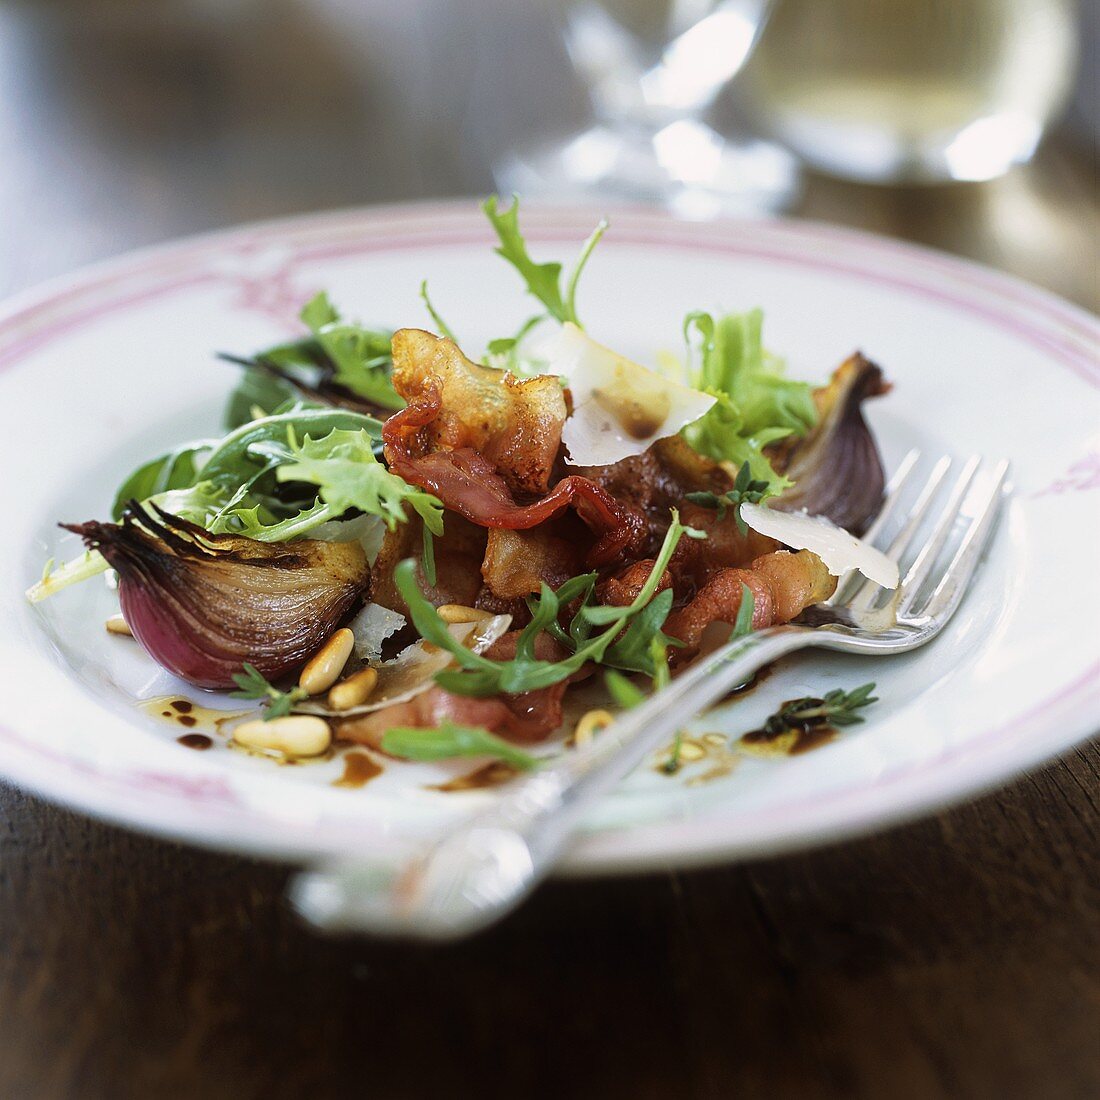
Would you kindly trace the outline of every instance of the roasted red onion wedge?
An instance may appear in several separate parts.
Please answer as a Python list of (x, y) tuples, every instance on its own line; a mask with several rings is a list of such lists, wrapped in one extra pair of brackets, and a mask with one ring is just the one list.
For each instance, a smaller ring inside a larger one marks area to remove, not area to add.
[(889, 392), (890, 386), (877, 365), (857, 352), (837, 368), (829, 384), (815, 393), (820, 421), (806, 438), (783, 440), (766, 451), (775, 469), (794, 481), (795, 485), (770, 502), (773, 507), (788, 511), (804, 511), (829, 518), (833, 523), (858, 535), (863, 532), (880, 507), (884, 486), (884, 474), (878, 448), (862, 413), (862, 401)]
[(93, 522), (65, 526), (82, 537), (88, 547), (98, 549), (118, 573), (122, 613), (135, 638), (162, 667), (198, 687), (219, 690), (233, 687), (232, 677), (247, 661), (272, 681), (296, 669), (312, 656), (358, 604), (369, 583), (370, 568), (360, 543), (305, 540), (285, 544), (266, 543), (232, 535), (211, 535), (202, 528), (155, 508), (148, 510), (132, 502), (120, 524)]

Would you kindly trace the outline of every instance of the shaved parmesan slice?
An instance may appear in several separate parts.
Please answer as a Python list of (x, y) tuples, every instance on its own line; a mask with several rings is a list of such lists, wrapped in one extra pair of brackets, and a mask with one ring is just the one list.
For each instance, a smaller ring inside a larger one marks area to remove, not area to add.
[(717, 399), (681, 384), (628, 359), (595, 342), (573, 323), (564, 323), (559, 331), (539, 344), (539, 357), (545, 361), (547, 371), (566, 378), (573, 398), (573, 412), (564, 425), (562, 440), (572, 464), (579, 466), (605, 466), (646, 451), (656, 440), (673, 435), (708, 411)]
[(374, 662), (380, 658), (384, 642), (390, 637), (405, 626), (406, 620), (404, 616), (378, 604), (368, 603), (348, 624), (354, 635), (354, 650), (363, 661)]
[(809, 550), (817, 554), (831, 574), (839, 576), (854, 570), (887, 589), (896, 589), (899, 583), (899, 572), (897, 564), (880, 551), (822, 516), (812, 516), (805, 512), (784, 512), (757, 504), (743, 503), (740, 507), (740, 514), (747, 526), (792, 548)]

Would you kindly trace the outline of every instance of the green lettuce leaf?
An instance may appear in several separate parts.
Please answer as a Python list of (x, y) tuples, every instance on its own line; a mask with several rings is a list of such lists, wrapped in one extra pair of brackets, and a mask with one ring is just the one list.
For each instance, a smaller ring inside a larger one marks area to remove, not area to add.
[(300, 316), (334, 367), (333, 380), (365, 399), (384, 408), (397, 410), (404, 407), (405, 402), (393, 388), (390, 376), (392, 332), (382, 330), (374, 330), (343, 320), (323, 290), (304, 306)]
[(218, 443), (217, 439), (204, 439), (183, 444), (171, 451), (139, 466), (122, 483), (116, 493), (111, 512), (114, 521), (120, 519), (127, 502), (131, 500), (144, 501), (172, 490), (188, 488), (195, 484), (199, 469)]
[(763, 350), (761, 310), (717, 317), (701, 311), (689, 314), (684, 323), (685, 339), (690, 339), (693, 328), (701, 340), (700, 362), (690, 373), (691, 385), (718, 398), (714, 407), (700, 419), (683, 430), (684, 437), (695, 450), (721, 461), (728, 461), (740, 467), (747, 462), (754, 478), (768, 483), (772, 492), (780, 492), (791, 483), (773, 470), (763, 452), (766, 445), (793, 434), (803, 436), (815, 425), (817, 417), (810, 384), (785, 378), (783, 361)]
[(364, 430), (347, 430), (336, 428), (321, 439), (305, 438), (300, 447), (292, 436), (290, 442), (291, 460), (276, 467), (276, 476), (279, 482), (303, 481), (318, 486), (320, 499), (331, 509), (330, 519), (352, 508), (365, 513), (382, 516), (391, 530), (407, 519), (405, 504), (411, 506), (434, 536), (443, 534), (443, 506), (436, 497), (410, 485), (379, 462), (375, 456), (372, 436)]
[(297, 400), (297, 392), (290, 383), (257, 366), (247, 366), (242, 369), (239, 381), (229, 397), (224, 414), (224, 424), (228, 431), (261, 417), (270, 415)]

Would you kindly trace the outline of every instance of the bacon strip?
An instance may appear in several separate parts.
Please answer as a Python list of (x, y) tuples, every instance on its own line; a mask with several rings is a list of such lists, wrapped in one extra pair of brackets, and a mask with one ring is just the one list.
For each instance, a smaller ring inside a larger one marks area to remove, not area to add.
[(561, 479), (549, 493), (528, 505), (518, 504), (503, 479), (487, 459), (468, 446), (416, 454), (416, 440), (420, 429), (431, 422), (439, 412), (441, 400), (438, 386), (430, 382), (424, 391), (404, 409), (388, 419), (383, 428), (386, 461), (390, 469), (409, 482), (435, 494), (447, 508), (484, 527), (524, 530), (537, 526), (572, 506), (583, 521), (600, 537), (586, 558), (590, 566), (604, 565), (640, 546), (646, 537), (645, 520), (637, 510), (619, 503), (606, 491), (587, 478), (575, 475)]
[(335, 731), (339, 739), (358, 743), (381, 750), (384, 733), (396, 727), (436, 728), (445, 720), (464, 726), (480, 727), (518, 741), (533, 742), (541, 740), (561, 726), (563, 718), (563, 698), (569, 684), (564, 681), (544, 689), (519, 695), (478, 698), (456, 695), (436, 686), (406, 702), (338, 722)]
[(754, 630), (789, 622), (808, 607), (827, 599), (836, 589), (836, 580), (816, 555), (809, 551), (777, 551), (755, 559), (749, 568), (725, 568), (711, 576), (686, 606), (672, 612), (664, 625), (665, 632), (685, 642), (685, 649), (676, 651), (676, 659), (682, 660), (698, 651), (705, 630), (713, 622), (734, 623), (740, 609), (744, 585), (752, 592), (754, 598), (752, 625)]
[[(405, 726), (424, 728), (438, 727), (442, 721), (449, 720), (458, 725), (481, 727), (519, 741), (532, 742), (541, 740), (561, 726), (563, 721), (563, 698), (570, 684), (590, 676), (590, 668), (584, 668), (562, 682), (531, 692), (487, 698), (478, 698), (455, 695), (436, 686), (408, 701), (337, 723), (337, 737), (381, 749), (382, 736), (391, 728)], [(494, 660), (514, 660), (519, 631), (510, 631), (502, 636), (485, 652)], [(566, 651), (547, 635), (540, 635), (535, 642), (535, 655), (539, 660), (557, 661), (566, 656)]]
[(486, 585), (496, 598), (513, 599), (539, 592), (543, 582), (555, 589), (582, 571), (584, 531), (577, 522), (555, 521), (524, 532), (494, 527), (489, 530), (481, 570)]
[[(711, 574), (693, 596), (670, 614), (663, 627), (666, 633), (684, 642), (686, 648), (675, 651), (674, 660), (681, 661), (697, 652), (705, 630), (714, 622), (735, 623), (743, 595), (743, 585), (747, 585), (753, 596), (753, 630), (788, 622), (807, 608), (829, 597), (835, 589), (836, 581), (816, 555), (808, 551), (776, 551), (758, 557), (746, 568), (723, 568)], [(634, 600), (647, 581), (655, 564), (654, 560), (642, 560), (631, 565), (619, 575), (602, 581), (598, 590), (601, 603), (625, 607)], [(672, 568), (663, 574), (657, 587), (661, 591), (672, 586), (683, 600), (691, 588), (691, 579)]]
[(568, 412), (564, 394), (557, 378), (548, 374), (522, 380), (509, 373), (477, 364), (466, 358), (453, 342), (416, 329), (400, 329), (392, 335), (393, 387), (407, 401), (416, 400), (430, 385), (439, 389), (440, 406), (431, 420), (421, 425), (414, 454), (468, 447), (485, 456), (512, 492), (537, 495), (545, 494), (560, 447), (562, 428)]

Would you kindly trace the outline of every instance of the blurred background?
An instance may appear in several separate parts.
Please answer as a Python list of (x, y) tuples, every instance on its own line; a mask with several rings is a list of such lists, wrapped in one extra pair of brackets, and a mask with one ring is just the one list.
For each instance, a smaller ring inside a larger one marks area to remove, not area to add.
[(1094, 309), (1100, 304), (1096, 277), (1099, 5), (1087, 0), (427, 0), (5, 0), (0, 6), (0, 290), (5, 292), (129, 247), (246, 220), (355, 204), (514, 190), (550, 198), (661, 202), (685, 217), (785, 213), (845, 223), (925, 242), (1015, 272)]

